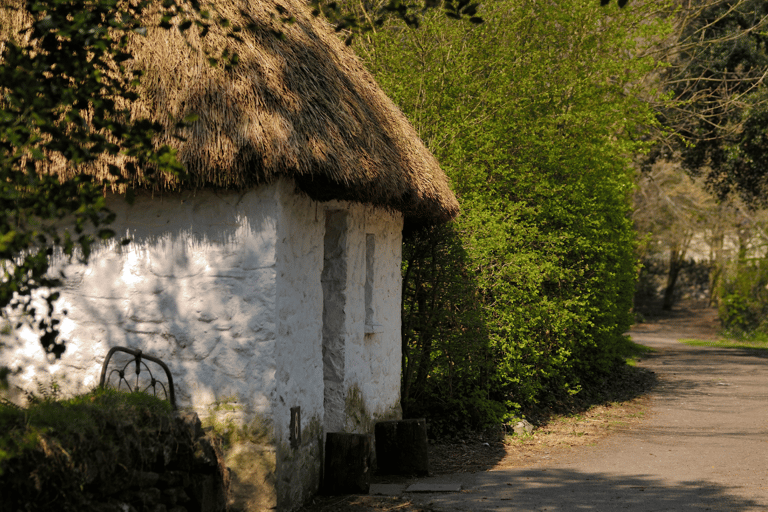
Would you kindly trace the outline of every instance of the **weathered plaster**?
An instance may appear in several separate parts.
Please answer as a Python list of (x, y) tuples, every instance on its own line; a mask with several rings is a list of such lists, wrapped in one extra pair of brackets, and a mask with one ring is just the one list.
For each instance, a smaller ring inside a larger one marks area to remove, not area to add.
[[(282, 183), (279, 191), (281, 208), (277, 231), (277, 334), (276, 357), (278, 368), (292, 369), (283, 373), (278, 371), (277, 398), (273, 408), (277, 442), (288, 446), (291, 407), (301, 407), (302, 418), (320, 418), (324, 432), (346, 430), (348, 423), (345, 417), (340, 421), (324, 417), (330, 407), (339, 408), (344, 415), (347, 390), (356, 386), (370, 414), (390, 418), (399, 401), (400, 365), (401, 238), (402, 216), (369, 206), (337, 201), (317, 203), (302, 195), (294, 194), (291, 183)], [(343, 344), (342, 389), (340, 404), (324, 406), (323, 324), (324, 299), (322, 277), (326, 249), (334, 255), (346, 253), (342, 324), (340, 336)], [(322, 453), (315, 438), (302, 439), (302, 448), (278, 451), (278, 504), (302, 502), (317, 490), (315, 481), (308, 487), (300, 475), (320, 469), (321, 457), (304, 457), (300, 452)], [(373, 274), (374, 278), (372, 298), (377, 320), (385, 332), (365, 335), (366, 234), (374, 234), (376, 238)], [(344, 250), (327, 248), (325, 242), (326, 214), (339, 211), (345, 212), (346, 232), (339, 240), (345, 245)]]
[(195, 409), (202, 415), (223, 396), (240, 397), (244, 415), (270, 412), (275, 386), (275, 280), (276, 185), (238, 194), (205, 191), (156, 197), (141, 194), (132, 206), (116, 196), (109, 203), (118, 216), (113, 229), (133, 240), (127, 247), (112, 243), (95, 250), (88, 266), (57, 261), (56, 266), (64, 269), (68, 278), (57, 308), (68, 312), (60, 325), (68, 348), (60, 361), (49, 366), (39, 346), (25, 332), (2, 355), (4, 362), (26, 369), (13, 383), (34, 390), (34, 381), (49, 371), (69, 393), (82, 391), (97, 384), (103, 359), (110, 347), (117, 345), (139, 348), (166, 361), (176, 381), (178, 405)]
[[(348, 273), (348, 288), (355, 291), (356, 296), (349, 299), (347, 305), (348, 330), (349, 334), (345, 354), (345, 390), (358, 389), (371, 417), (391, 417), (393, 408), (399, 404), (401, 343), (400, 339), (401, 319), (401, 300), (402, 222), (399, 217), (370, 206), (361, 206), (350, 215), (349, 253), (351, 262)], [(366, 334), (366, 307), (365, 294), (367, 270), (366, 265), (366, 237), (369, 233), (375, 236), (372, 303), (375, 321), (381, 328), (381, 332)], [(356, 433), (372, 433), (368, 428), (361, 428), (350, 431)]]
[[(67, 271), (68, 280), (58, 307), (69, 312), (61, 327), (69, 345), (61, 361), (48, 366), (37, 342), (22, 337), (0, 355), (3, 363), (26, 368), (13, 383), (33, 390), (43, 368), (55, 375), (66, 391), (75, 392), (96, 385), (105, 353), (115, 344), (139, 348), (166, 361), (174, 375), (179, 403), (215, 420), (245, 425), (257, 418), (269, 418), (273, 437), (267, 443), (246, 442), (231, 453), (233, 464), (249, 453), (259, 453), (260, 465), (241, 468), (241, 474), (266, 475), (276, 488), (272, 499), (282, 511), (298, 507), (318, 489), (321, 475), (324, 434), (330, 429), (370, 433), (373, 419), (399, 417), (401, 215), (373, 207), (340, 201), (318, 203), (295, 191), (292, 181), (282, 181), (243, 193), (196, 192), (158, 197), (140, 196), (132, 207), (116, 197), (110, 202), (119, 219), (113, 228), (134, 240), (129, 246), (108, 245), (96, 250), (88, 266), (57, 264)], [(322, 278), (326, 248), (326, 213), (330, 211), (345, 211), (346, 234), (340, 240), (346, 255), (339, 332), (342, 343), (339, 380), (340, 420), (329, 425), (324, 402), (323, 320), (324, 298)], [(302, 437), (299, 447), (290, 447), (290, 408), (301, 407)], [(347, 401), (363, 404), (355, 413), (358, 420), (350, 421)], [(366, 309), (377, 326), (376, 332), (366, 334)]]

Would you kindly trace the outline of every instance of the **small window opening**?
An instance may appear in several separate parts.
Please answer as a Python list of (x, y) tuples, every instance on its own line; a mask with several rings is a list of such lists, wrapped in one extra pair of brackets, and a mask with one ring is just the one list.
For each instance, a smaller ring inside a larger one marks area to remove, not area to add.
[(365, 267), (366, 271), (365, 284), (365, 334), (383, 333), (384, 327), (378, 323), (376, 318), (376, 314), (373, 302), (374, 296), (374, 280), (375, 276), (374, 272), (375, 260), (375, 234), (366, 234), (366, 252)]

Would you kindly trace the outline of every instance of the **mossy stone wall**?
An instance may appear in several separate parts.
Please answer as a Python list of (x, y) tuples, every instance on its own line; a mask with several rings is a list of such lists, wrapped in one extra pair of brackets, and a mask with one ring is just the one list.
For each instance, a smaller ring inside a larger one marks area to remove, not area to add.
[[(74, 428), (70, 430), (48, 426), (33, 428), (23, 425), (19, 428), (10, 421), (6, 421), (14, 412), (4, 411), (3, 425), (13, 427), (4, 441), (7, 455), (0, 463), (0, 494), (2, 498), (2, 510), (11, 512), (40, 510), (119, 512), (167, 511), (178, 512), (225, 512), (229, 477), (217, 438), (205, 434), (196, 413), (167, 413), (144, 410), (135, 415), (122, 417), (95, 414), (88, 418), (94, 428)], [(66, 411), (66, 406), (51, 403), (50, 408)]]

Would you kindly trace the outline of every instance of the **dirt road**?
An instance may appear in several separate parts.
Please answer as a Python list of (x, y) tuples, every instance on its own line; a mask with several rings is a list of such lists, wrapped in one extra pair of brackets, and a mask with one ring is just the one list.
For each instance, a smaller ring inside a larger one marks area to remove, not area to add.
[(635, 341), (657, 349), (639, 364), (657, 373), (660, 383), (653, 391), (645, 419), (599, 441), (593, 446), (583, 446), (553, 460), (543, 459), (525, 468), (507, 468), (475, 473), (436, 477), (421, 482), (461, 484), (463, 491), (458, 493), (410, 495), (414, 503), (440, 511), (606, 511), (623, 510), (646, 511), (692, 511), (697, 510), (768, 511), (768, 354), (755, 351), (691, 347), (677, 342), (682, 337), (711, 338), (711, 331), (695, 323), (675, 322), (669, 320), (638, 326), (631, 334)]

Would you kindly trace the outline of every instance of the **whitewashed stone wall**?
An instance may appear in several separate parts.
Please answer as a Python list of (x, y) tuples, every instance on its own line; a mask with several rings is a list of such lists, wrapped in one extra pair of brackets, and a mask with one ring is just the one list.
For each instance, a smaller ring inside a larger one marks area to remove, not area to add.
[[(347, 318), (349, 335), (345, 352), (345, 389), (359, 391), (359, 401), (348, 395), (347, 404), (349, 408), (357, 408), (356, 413), (362, 413), (364, 408), (368, 417), (389, 419), (402, 416), (399, 407), (401, 351), (401, 305), (402, 219), (385, 211), (367, 205), (352, 210), (349, 216), (349, 249)], [(366, 334), (365, 288), (366, 280), (366, 236), (370, 234), (374, 235), (375, 249), (373, 260), (372, 302), (376, 332)], [(369, 422), (356, 421), (354, 415), (347, 415), (345, 431), (363, 433), (371, 431)]]
[[(297, 192), (289, 180), (242, 193), (198, 192), (166, 195), (161, 197), (140, 196), (131, 207), (117, 196), (110, 201), (118, 220), (112, 228), (134, 240), (124, 248), (114, 243), (96, 250), (88, 266), (62, 264), (69, 278), (57, 307), (69, 311), (61, 326), (68, 347), (61, 361), (48, 365), (38, 342), (23, 333), (0, 354), (2, 364), (25, 369), (12, 383), (31, 390), (52, 375), (66, 392), (80, 392), (97, 385), (102, 362), (110, 347), (120, 345), (141, 349), (166, 361), (174, 376), (179, 406), (196, 409), (203, 417), (218, 411), (239, 423), (265, 418), (273, 430), (276, 457), (276, 502), (281, 511), (297, 507), (319, 488), (324, 436), (329, 427), (325, 419), (323, 361), (323, 287), (321, 281), (325, 249), (325, 216), (328, 211), (345, 211), (346, 221), (343, 251), (347, 257), (343, 310), (343, 422), (332, 430), (371, 432), (374, 419), (399, 418), (401, 262), (402, 214), (369, 206), (339, 201), (318, 203)], [(301, 408), (301, 446), (290, 447), (290, 408)], [(370, 277), (368, 300), (376, 326), (366, 328), (366, 276)], [(373, 235), (375, 251), (366, 257), (366, 235)]]
[[(325, 420), (322, 344), (323, 292), (321, 281), (325, 247), (325, 217), (327, 212), (341, 210), (347, 213), (346, 253), (347, 278), (345, 294), (344, 353), (344, 397), (349, 405), (364, 404), (368, 420), (365, 425), (348, 419), (343, 429), (349, 432), (369, 432), (374, 417), (400, 417), (399, 405), (401, 344), (400, 333), (402, 215), (374, 207), (337, 201), (317, 203), (302, 195), (294, 194), (291, 183), (280, 183), (279, 194), (281, 207), (277, 231), (277, 300), (276, 304), (277, 330), (276, 360), (278, 365), (277, 392), (273, 418), (276, 436), (280, 444), (278, 451), (278, 504), (300, 503), (318, 488), (322, 452), (321, 447), (327, 427)], [(375, 276), (373, 300), (381, 333), (365, 334), (366, 233), (376, 235)], [(290, 408), (301, 407), (302, 448), (289, 448)]]
[(69, 342), (62, 360), (49, 366), (38, 344), (22, 333), (20, 343), (1, 354), (5, 362), (26, 369), (13, 383), (34, 389), (36, 380), (45, 381), (47, 369), (66, 392), (81, 392), (97, 384), (103, 359), (111, 346), (120, 345), (137, 348), (162, 359), (169, 365), (177, 385), (177, 399), (181, 407), (191, 407), (204, 415), (218, 402), (237, 397), (242, 415), (270, 414), (274, 398), (276, 365), (274, 355), (275, 338), (275, 277), (276, 187), (265, 187), (242, 194), (219, 194), (207, 191), (158, 197), (140, 196), (131, 207), (119, 197), (110, 202), (118, 220), (112, 228), (134, 240), (124, 248), (114, 243), (95, 251), (88, 266), (74, 265), (64, 266), (68, 279), (57, 309), (68, 312), (62, 323), (62, 336)]

